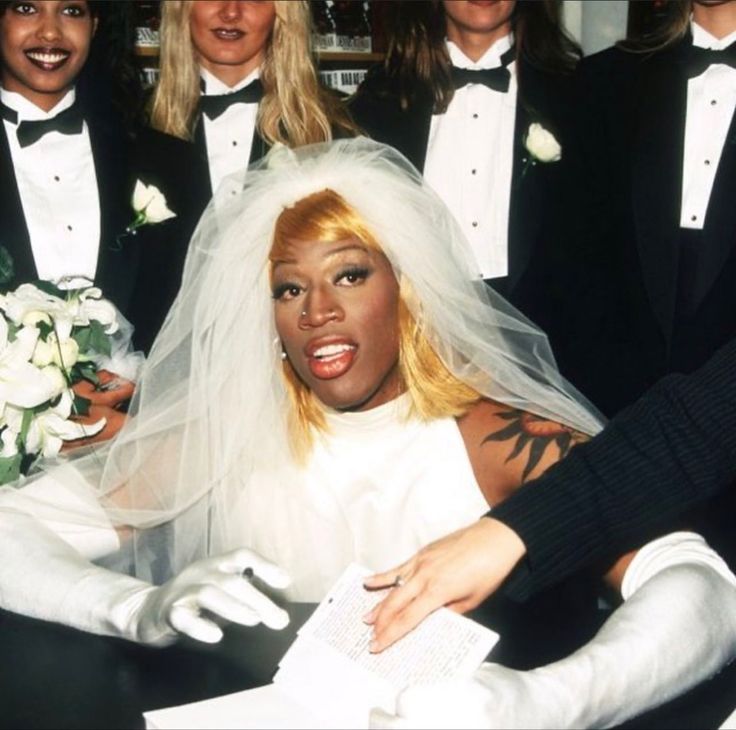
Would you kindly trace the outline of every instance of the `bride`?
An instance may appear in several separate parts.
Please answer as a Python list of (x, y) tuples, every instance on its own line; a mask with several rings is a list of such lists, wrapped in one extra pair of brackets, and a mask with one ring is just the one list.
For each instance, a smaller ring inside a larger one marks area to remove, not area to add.
[[(526, 479), (533, 478), (601, 424), (594, 412), (557, 372), (544, 335), (486, 287), (471, 280), (472, 258), (453, 218), (407, 161), (389, 147), (359, 139), (273, 152), (249, 173), (243, 193), (214, 199), (191, 242), (182, 289), (145, 366), (126, 426), (110, 445), (76, 455), (25, 484), (0, 493), (0, 536), (5, 552), (0, 568), (0, 606), (20, 613), (151, 644), (167, 643), (180, 631), (205, 641), (218, 641), (222, 631), (199, 612), (204, 609), (236, 622), (283, 627), (287, 614), (242, 576), (248, 569), (290, 599), (318, 601), (351, 560), (377, 570), (399, 563), (427, 542), (475, 520)], [(618, 722), (676, 694), (717, 670), (734, 653), (736, 626), (735, 580), (718, 556), (698, 537), (681, 533), (623, 558), (606, 577), (626, 599), (597, 637), (566, 660), (550, 666), (545, 686), (511, 704), (509, 724), (527, 722), (529, 708), (543, 700), (538, 721), (578, 726)], [(490, 709), (481, 700), (474, 707), (483, 721)]]

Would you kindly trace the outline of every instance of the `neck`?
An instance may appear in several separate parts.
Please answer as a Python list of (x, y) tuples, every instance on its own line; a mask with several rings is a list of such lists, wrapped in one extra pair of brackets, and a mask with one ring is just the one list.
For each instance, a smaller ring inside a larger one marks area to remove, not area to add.
[(258, 56), (245, 64), (237, 65), (212, 64), (203, 59), (200, 62), (202, 67), (224, 84), (230, 87), (234, 87), (242, 81), (260, 65), (262, 60), (262, 56)]
[(509, 34), (511, 29), (509, 22), (502, 25), (490, 32), (478, 33), (459, 28), (448, 23), (447, 34), (448, 39), (457, 45), (460, 50), (469, 58), (474, 62), (478, 61), (495, 42)]
[(43, 111), (48, 112), (54, 108), (66, 95), (70, 90), (71, 87), (55, 93), (47, 93), (35, 92), (19, 84), (13, 83), (13, 79), (4, 77), (1, 82), (4, 89), (9, 92), (17, 93), (22, 96), (28, 101)]
[(696, 2), (693, 3), (693, 20), (705, 30), (715, 37), (719, 39), (723, 38), (736, 31), (736, 1), (730, 0), (727, 2), (713, 5)]

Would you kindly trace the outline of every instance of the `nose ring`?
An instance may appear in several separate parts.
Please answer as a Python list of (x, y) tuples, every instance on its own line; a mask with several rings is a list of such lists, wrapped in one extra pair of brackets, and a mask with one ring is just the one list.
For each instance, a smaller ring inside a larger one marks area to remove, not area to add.
[(307, 314), (306, 310), (302, 310), (300, 314), (300, 317), (305, 317)]

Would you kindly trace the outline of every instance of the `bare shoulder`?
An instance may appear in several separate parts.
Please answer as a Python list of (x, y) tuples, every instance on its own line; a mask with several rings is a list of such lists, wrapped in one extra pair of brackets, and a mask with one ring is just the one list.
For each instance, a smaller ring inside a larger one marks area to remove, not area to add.
[(537, 415), (485, 399), (480, 401), (466, 414), (457, 421), (477, 480), (490, 505), (501, 501), (524, 482), (539, 476), (551, 465), (565, 456), (574, 445), (587, 439), (585, 435), (566, 426)]

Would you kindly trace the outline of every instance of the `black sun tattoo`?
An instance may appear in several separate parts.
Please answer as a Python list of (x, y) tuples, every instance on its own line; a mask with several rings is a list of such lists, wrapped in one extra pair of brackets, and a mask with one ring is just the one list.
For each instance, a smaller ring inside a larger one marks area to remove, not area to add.
[(515, 441), (511, 452), (505, 461), (508, 462), (518, 457), (525, 449), (529, 445), (527, 462), (523, 470), (522, 481), (526, 481), (529, 475), (540, 462), (547, 449), (553, 445), (557, 446), (562, 459), (574, 445), (585, 440), (584, 434), (558, 423), (518, 409), (506, 410), (495, 415), (510, 423), (499, 430), (490, 433), (482, 439), (481, 444), (492, 442)]

